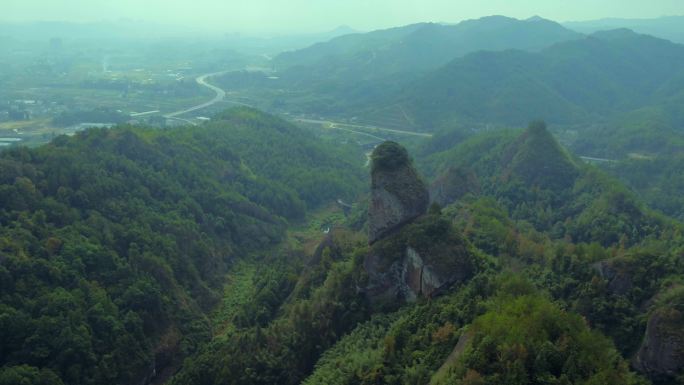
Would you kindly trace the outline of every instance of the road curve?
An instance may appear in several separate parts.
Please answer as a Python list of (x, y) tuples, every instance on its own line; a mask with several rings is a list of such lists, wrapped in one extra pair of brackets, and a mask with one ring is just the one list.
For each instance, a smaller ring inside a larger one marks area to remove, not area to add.
[[(322, 120), (298, 118), (293, 120), (300, 122), (309, 123), (325, 124), (332, 128), (351, 132), (368, 136), (382, 141), (386, 140), (375, 135), (360, 130), (368, 130), (378, 132), (385, 132), (403, 135), (416, 136), (430, 138), (432, 134), (422, 132), (418, 132), (363, 125), (345, 123)], [(224, 74), (231, 71), (228, 70), (201, 75), (195, 79), (197, 83), (214, 91), (216, 95), (212, 99), (204, 103), (185, 109), (162, 115), (164, 118), (182, 121), (195, 125), (195, 123), (186, 119), (180, 118), (178, 116), (208, 107), (219, 102), (224, 101), (226, 94), (224, 90), (207, 82), (207, 78)], [(252, 107), (251, 105), (245, 103), (232, 101), (227, 101), (228, 103)]]
[(205, 108), (221, 101), (225, 98), (226, 94), (224, 90), (209, 83), (205, 80), (210, 77), (220, 75), (230, 71), (221, 71), (202, 75), (195, 79), (197, 83), (201, 85), (210, 89), (215, 92), (214, 98), (207, 102), (182, 110), (163, 115), (163, 117), (169, 119), (176, 118), (177, 116), (185, 114), (194, 111)]

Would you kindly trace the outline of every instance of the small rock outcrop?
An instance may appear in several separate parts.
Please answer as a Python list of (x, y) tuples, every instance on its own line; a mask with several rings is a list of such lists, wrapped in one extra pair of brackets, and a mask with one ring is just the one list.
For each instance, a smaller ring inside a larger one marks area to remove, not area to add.
[(410, 158), (405, 148), (395, 142), (387, 141), (376, 147), (371, 157), (372, 162), (371, 173), (371, 200), (368, 212), (369, 243), (373, 243), (397, 230), (403, 225), (426, 213), (429, 203), (429, 193), (425, 184), (414, 169)]
[(448, 220), (437, 215), (427, 215), (404, 227), (398, 232), (380, 240), (372, 246), (363, 264), (369, 280), (366, 293), (371, 305), (377, 309), (390, 308), (402, 303), (415, 301), (419, 298), (429, 298), (437, 296), (454, 284), (466, 281), (476, 272), (477, 264), (466, 240), (454, 230)]
[(684, 313), (674, 308), (664, 307), (653, 312), (649, 318), (643, 342), (633, 361), (633, 366), (638, 370), (653, 380), (663, 381), (676, 376), (684, 371)]

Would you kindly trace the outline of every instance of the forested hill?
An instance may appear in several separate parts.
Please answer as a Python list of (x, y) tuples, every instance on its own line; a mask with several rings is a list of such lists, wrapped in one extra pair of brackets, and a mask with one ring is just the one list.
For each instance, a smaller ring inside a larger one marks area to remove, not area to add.
[(674, 222), (649, 210), (626, 188), (617, 181), (576, 159), (560, 146), (546, 128), (544, 122), (535, 122), (525, 131), (509, 130), (497, 131), (475, 136), (446, 151), (436, 152), (422, 159), (421, 166), (430, 175), (434, 175), (433, 192), (440, 191), (440, 204), (449, 204), (459, 200), (467, 193), (472, 192), (495, 197), (512, 218), (525, 221), (530, 225), (551, 237), (572, 239), (577, 242), (596, 242), (606, 246), (638, 244), (647, 239), (658, 239)]
[(460, 121), (515, 125), (523, 125), (533, 115), (555, 124), (601, 122), (631, 111), (642, 109), (658, 110), (663, 119), (674, 125), (683, 122), (677, 106), (683, 97), (679, 86), (684, 75), (681, 64), (684, 60), (684, 46), (626, 30), (614, 30), (594, 34), (585, 38), (556, 44), (537, 53), (520, 51), (480, 52), (455, 60), (414, 83), (380, 106), (375, 106), (367, 113), (370, 118), (380, 109), (385, 116), (389, 108), (404, 109), (416, 126), (428, 130), (446, 126)]
[[(175, 384), (522, 384), (680, 384), (681, 359), (684, 292), (682, 288), (681, 225), (645, 209), (621, 184), (570, 156), (539, 121), (523, 131), (499, 131), (475, 136), (459, 145), (417, 159), (418, 170), (403, 146), (388, 141), (374, 149), (370, 171), (371, 189), (368, 204), (368, 230), (357, 231), (352, 217), (348, 226), (331, 230), (307, 261), (305, 269), (290, 282), (291, 270), (279, 266), (267, 281), (252, 279), (256, 295), (232, 315), (230, 332), (219, 335), (186, 362), (170, 383)], [(445, 199), (427, 209), (425, 177), (433, 183), (467, 188), (446, 189)], [(665, 351), (651, 348), (666, 345)]]
[(639, 33), (647, 34), (666, 39), (682, 44), (684, 41), (684, 16), (664, 16), (662, 17), (650, 19), (646, 18), (633, 19), (611, 18), (583, 21), (567, 22), (562, 24), (566, 27), (579, 32), (586, 33), (593, 33), (598, 31), (609, 30), (619, 28), (627, 28), (635, 31)]
[(0, 153), (0, 367), (0, 383), (83, 384), (143, 384), (150, 375), (175, 365), (209, 339), (211, 332), (206, 313), (221, 299), (225, 273), (235, 261), (253, 254), (289, 253), (287, 246), (271, 250), (284, 239), (287, 224), (301, 220), (308, 211), (341, 197), (352, 201), (363, 185), (362, 154), (315, 140), (310, 135), (278, 119), (253, 110), (239, 109), (225, 112), (208, 125), (163, 130), (124, 126), (108, 130), (91, 129), (71, 137), (61, 136), (41, 148), (14, 148)]
[(554, 22), (539, 18), (521, 20), (500, 16), (491, 16), (473, 20), (469, 20), (453, 25), (423, 23), (360, 34), (345, 35), (324, 43), (320, 43), (301, 50), (282, 53), (273, 60), (273, 67), (277, 72), (273, 77), (252, 73), (239, 73), (227, 74), (222, 81), (223, 85), (232, 89), (245, 86), (249, 88), (265, 88), (269, 99), (287, 89), (287, 97), (278, 98), (278, 106), (287, 106), (290, 112), (304, 112), (318, 114), (346, 114), (351, 116), (369, 105), (377, 106), (378, 102), (400, 90), (405, 85), (431, 71), (437, 69), (458, 57), (481, 50), (493, 50), (516, 49), (536, 51), (555, 43), (580, 38), (581, 34), (569, 30)]
[(539, 18), (521, 20), (500, 16), (492, 16), (479, 19), (464, 21), (455, 25), (449, 25), (429, 23), (418, 24), (367, 33), (342, 36), (325, 43), (319, 43), (301, 50), (284, 53), (275, 58), (275, 65), (280, 70), (300, 66), (305, 67), (311, 75), (322, 74), (334, 74), (334, 78), (340, 78), (342, 74), (355, 75), (359, 77), (368, 78), (435, 69), (455, 58), (479, 50), (494, 50), (509, 49), (538, 50), (558, 42), (579, 38), (581, 34), (569, 30), (554, 22)]
[[(662, 384), (681, 383), (684, 313), (682, 225), (648, 210), (618, 182), (570, 155), (540, 121), (523, 130), (491, 131), (438, 151), (427, 151), (414, 160), (400, 144), (389, 141), (373, 150), (370, 169), (362, 167), (363, 155), (343, 145), (333, 145), (279, 119), (249, 108), (224, 111), (204, 126), (167, 129), (123, 126), (107, 130), (88, 130), (35, 149), (17, 148), (0, 153), (0, 384), (285, 384), (462, 384), (495, 383)], [(357, 202), (349, 216), (328, 232), (297, 230), (302, 218), (338, 197)], [(441, 199), (429, 206), (428, 182)]]

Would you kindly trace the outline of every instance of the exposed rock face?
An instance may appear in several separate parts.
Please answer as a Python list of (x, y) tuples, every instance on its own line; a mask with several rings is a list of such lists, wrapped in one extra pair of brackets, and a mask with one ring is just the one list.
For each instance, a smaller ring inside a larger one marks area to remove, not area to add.
[(649, 318), (644, 339), (640, 348), (633, 362), (634, 367), (652, 379), (661, 381), (675, 376), (684, 370), (684, 314), (676, 309), (668, 308), (662, 308), (655, 311)]
[(442, 206), (445, 206), (454, 202), (461, 198), (468, 193), (475, 193), (479, 191), (480, 187), (475, 173), (462, 167), (450, 167), (433, 182), (430, 187), (430, 200)]
[(461, 269), (455, 269), (449, 272), (452, 274), (444, 274), (445, 272), (437, 271), (437, 267), (430, 257), (427, 257), (425, 261), (418, 252), (409, 246), (406, 250), (406, 257), (403, 272), (403, 280), (406, 284), (407, 288), (405, 296), (408, 300), (412, 300), (419, 296), (428, 297), (432, 297), (440, 293), (439, 291), (458, 281), (462, 281), (466, 278), (467, 272)]
[(376, 303), (385, 302), (412, 302), (421, 297), (428, 298), (438, 295), (453, 284), (464, 280), (469, 277), (472, 271), (470, 267), (461, 266), (445, 271), (439, 271), (430, 255), (422, 256), (411, 247), (407, 247), (404, 256), (390, 265), (386, 270), (382, 268), (382, 256), (371, 254), (366, 260), (365, 266), (371, 277), (371, 284), (367, 292), (371, 301)]
[(454, 284), (470, 278), (476, 269), (475, 259), (466, 240), (452, 228), (451, 222), (437, 214), (425, 215), (429, 202), (429, 194), (426, 186), (414, 169), (405, 148), (393, 142), (385, 142), (376, 148), (372, 156), (372, 189), (369, 207), (369, 243), (373, 246), (363, 262), (368, 278), (368, 283), (365, 292), (373, 307), (382, 309), (395, 307), (406, 301), (413, 301), (421, 297), (433, 297)]
[(429, 194), (426, 186), (413, 167), (407, 152), (402, 146), (394, 142), (386, 142), (376, 147), (372, 155), (372, 170), (371, 199), (368, 213), (369, 243), (373, 243), (381, 238), (390, 234), (417, 217), (426, 213), (429, 202)]
[(372, 305), (377, 308), (381, 308), (414, 301), (421, 297), (427, 298), (436, 296), (454, 284), (465, 281), (473, 275), (476, 268), (473, 256), (465, 241), (452, 228), (448, 221), (436, 216), (428, 216), (408, 225), (399, 232), (379, 241), (372, 248), (363, 263), (369, 279), (366, 293)]
[(372, 267), (377, 267), (379, 256), (368, 257), (366, 267), (376, 274), (374, 276), (376, 284), (373, 288), (372, 295), (384, 300), (404, 300), (412, 303), (419, 297), (430, 297), (448, 284), (463, 277), (459, 273), (454, 277), (447, 277), (434, 271), (434, 266), (427, 262), (412, 247), (407, 247), (404, 257), (394, 262), (386, 272)]

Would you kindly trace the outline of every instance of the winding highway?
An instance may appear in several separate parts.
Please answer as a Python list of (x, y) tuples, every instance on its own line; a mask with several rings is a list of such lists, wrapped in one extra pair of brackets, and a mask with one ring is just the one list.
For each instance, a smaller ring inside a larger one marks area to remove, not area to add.
[(177, 118), (177, 116), (205, 108), (217, 103), (223, 101), (227, 93), (222, 89), (211, 84), (207, 82), (207, 78), (223, 74), (230, 71), (219, 71), (221, 72), (216, 72), (202, 75), (196, 78), (196, 82), (201, 85), (210, 89), (215, 92), (214, 98), (207, 102), (182, 110), (163, 115), (164, 118), (171, 119), (175, 119), (182, 120), (188, 122), (190, 122), (184, 119)]
[[(231, 71), (228, 70), (199, 75), (195, 80), (200, 85), (208, 88), (214, 92), (215, 96), (210, 100), (204, 103), (163, 115), (164, 118), (182, 121), (193, 125), (197, 124), (191, 120), (179, 117), (179, 116), (208, 107), (220, 102), (235, 104), (250, 107), (254, 107), (245, 103), (225, 100), (226, 92), (222, 89), (209, 83), (207, 79), (211, 77), (221, 75)], [(366, 131), (378, 133), (383, 132), (404, 135), (431, 138), (432, 134), (420, 132), (409, 131), (372, 126), (343, 123), (331, 121), (300, 118), (295, 118), (294, 121), (306, 123), (324, 124), (331, 128), (345, 131), (368, 136), (381, 141), (386, 139), (372, 134)]]

